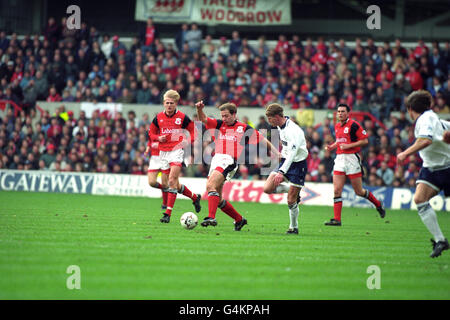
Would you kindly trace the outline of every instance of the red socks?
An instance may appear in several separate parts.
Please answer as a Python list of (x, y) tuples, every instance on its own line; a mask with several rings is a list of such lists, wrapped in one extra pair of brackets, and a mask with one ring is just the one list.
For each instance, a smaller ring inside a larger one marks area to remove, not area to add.
[(214, 220), (216, 213), (217, 209), (219, 205), (220, 200), (220, 196), (217, 192), (213, 191), (208, 193), (208, 208), (209, 212), (208, 217), (213, 218)]
[(374, 204), (376, 208), (380, 207), (381, 205), (380, 201), (374, 197), (374, 195), (368, 190), (366, 190), (366, 193), (365, 198), (367, 198), (370, 202)]
[(194, 201), (196, 201), (197, 197), (197, 195), (192, 193), (185, 185), (181, 185), (181, 189), (177, 192), (180, 193), (189, 198), (193, 200)]
[(242, 219), (242, 217), (227, 200), (222, 200), (219, 206), (220, 209), (225, 213), (232, 218), (237, 222), (241, 221)]
[(341, 221), (342, 204), (342, 197), (335, 197), (334, 200), (334, 219), (340, 221)]
[(167, 201), (167, 205), (166, 212), (164, 212), (170, 216), (177, 196), (177, 190), (175, 189), (169, 189), (168, 192)]
[(167, 207), (168, 195), (168, 188), (164, 188), (166, 189), (162, 189), (162, 193), (163, 205)]

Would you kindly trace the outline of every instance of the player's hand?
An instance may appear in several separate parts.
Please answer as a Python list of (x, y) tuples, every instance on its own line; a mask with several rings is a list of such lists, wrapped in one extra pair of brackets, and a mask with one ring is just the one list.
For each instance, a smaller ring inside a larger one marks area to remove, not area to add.
[(450, 131), (445, 131), (443, 135), (443, 141), (448, 144), (450, 144)]
[(284, 178), (283, 174), (282, 174), (278, 172), (278, 174), (277, 172), (274, 178), (274, 183), (275, 187), (279, 185), (282, 181), (283, 183)]
[(204, 106), (203, 100), (200, 101), (195, 104), (195, 107), (198, 109), (196, 110), (201, 110), (205, 107)]
[(145, 151), (144, 154), (145, 156), (149, 156), (148, 155), (150, 151), (150, 147), (148, 146), (147, 146)]
[(341, 150), (346, 150), (350, 148), (348, 145), (344, 144), (340, 144), (339, 146)]
[(161, 135), (163, 136), (159, 136), (158, 139), (159, 142), (166, 142), (167, 140), (167, 136), (165, 135)]
[(398, 154), (397, 157), (397, 163), (400, 165), (402, 165), (405, 160), (407, 157), (407, 155), (403, 152), (402, 152)]
[(325, 145), (325, 148), (323, 148), (327, 151), (331, 151), (334, 150), (336, 146), (333, 144), (329, 145)]

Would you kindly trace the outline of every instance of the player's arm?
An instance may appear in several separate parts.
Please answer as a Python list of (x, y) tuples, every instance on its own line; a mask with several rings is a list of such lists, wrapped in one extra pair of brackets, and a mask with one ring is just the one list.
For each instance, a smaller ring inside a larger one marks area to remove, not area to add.
[(189, 132), (190, 136), (189, 143), (192, 144), (194, 143), (195, 137), (195, 129), (194, 122), (190, 120), (186, 115), (185, 118), (185, 122), (183, 125), (183, 129), (185, 129)]
[(343, 150), (359, 147), (361, 147), (365, 146), (369, 143), (367, 137), (366, 139), (362, 139), (353, 143), (345, 144), (340, 144), (340, 148)]
[(325, 150), (330, 151), (335, 150), (337, 147), (337, 143), (335, 140), (335, 142), (329, 145), (325, 145)]
[(427, 147), (432, 144), (432, 140), (428, 138), (420, 137), (421, 138), (417, 138), (413, 145), (412, 145), (402, 152), (397, 155), (397, 163), (402, 164), (405, 159), (411, 155)]
[(443, 135), (443, 141), (448, 144), (450, 144), (450, 130), (446, 131), (445, 131)]
[(304, 139), (305, 139), (304, 134), (295, 134), (293, 131), (292, 134), (289, 138), (290, 138), (287, 142), (287, 146), (286, 146), (288, 153), (282, 166), (278, 171), (283, 174), (283, 175), (287, 173), (292, 163), (294, 158), (298, 151), (298, 149), (302, 143)]
[(159, 135), (160, 131), (159, 126), (157, 119), (157, 117), (156, 116), (150, 125), (149, 133), (149, 137), (151, 141), (154, 140), (161, 142), (165, 142), (166, 140), (166, 136), (164, 135)]
[(259, 133), (261, 137), (261, 142), (264, 142), (269, 149), (270, 147), (271, 153), (271, 154), (278, 158), (282, 156), (281, 155), (279, 151), (273, 145), (270, 141), (261, 134)]
[(345, 144), (339, 144), (339, 148), (342, 150), (361, 147), (368, 145), (368, 136), (365, 130), (356, 122), (355, 122), (351, 125), (350, 130), (350, 135), (352, 140), (356, 140), (357, 141), (351, 143)]
[(203, 100), (196, 103), (195, 106), (197, 110), (197, 114), (200, 121), (204, 123), (206, 126), (207, 120), (208, 122), (208, 117), (206, 115), (203, 111), (204, 105)]

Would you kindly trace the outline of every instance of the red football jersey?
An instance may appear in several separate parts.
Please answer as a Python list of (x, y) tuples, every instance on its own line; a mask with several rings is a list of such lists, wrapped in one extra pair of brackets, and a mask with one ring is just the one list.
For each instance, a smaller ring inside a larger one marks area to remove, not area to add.
[(223, 121), (211, 118), (207, 118), (206, 128), (211, 130), (216, 129), (212, 137), (215, 143), (215, 153), (223, 154), (227, 154), (231, 156), (235, 159), (239, 158), (244, 149), (246, 144), (257, 144), (262, 140), (263, 136), (256, 130), (244, 123), (237, 121), (231, 126), (226, 125)]
[(351, 119), (348, 119), (342, 126), (341, 122), (336, 122), (335, 129), (335, 133), (337, 145), (337, 154), (343, 154), (341, 153), (349, 154), (356, 153), (360, 152), (361, 147), (352, 148), (344, 150), (341, 150), (339, 146), (341, 144), (348, 144), (356, 142), (360, 140), (368, 138), (366, 131), (362, 127), (359, 123)]
[(153, 120), (150, 126), (149, 137), (151, 141), (156, 140), (158, 141), (158, 136), (166, 136), (166, 141), (158, 143), (160, 151), (173, 151), (182, 148), (181, 142), (187, 138), (183, 133), (184, 130), (188, 130), (190, 134), (190, 143), (193, 143), (194, 139), (194, 122), (189, 119), (185, 114), (178, 110), (171, 116), (167, 116), (164, 111), (157, 114), (157, 115)]

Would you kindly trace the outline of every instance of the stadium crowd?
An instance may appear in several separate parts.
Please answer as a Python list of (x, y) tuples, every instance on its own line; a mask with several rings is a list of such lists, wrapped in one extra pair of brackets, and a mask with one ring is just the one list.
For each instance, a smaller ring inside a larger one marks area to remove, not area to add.
[[(181, 96), (181, 105), (191, 105), (200, 100), (213, 107), (229, 101), (239, 106), (262, 108), (269, 103), (278, 101), (285, 107), (297, 111), (310, 110), (333, 110), (340, 101), (347, 104), (355, 111), (368, 112), (389, 126), (384, 129), (366, 117), (361, 123), (369, 135), (369, 146), (363, 149), (363, 164), (366, 169), (365, 182), (373, 186), (414, 186), (421, 163), (420, 157), (411, 156), (404, 166), (396, 166), (395, 156), (414, 141), (413, 127), (405, 113), (404, 99), (411, 91), (423, 88), (429, 90), (435, 99), (434, 110), (448, 118), (450, 113), (450, 48), (449, 41), (441, 45), (435, 40), (429, 49), (421, 39), (415, 48), (406, 49), (398, 38), (393, 46), (387, 41), (378, 47), (370, 37), (363, 46), (361, 39), (356, 39), (354, 48), (347, 47), (343, 38), (336, 43), (319, 37), (314, 45), (310, 37), (302, 43), (298, 34), (289, 39), (281, 33), (275, 47), (269, 47), (263, 35), (257, 40), (257, 46), (251, 46), (246, 38), (241, 38), (238, 31), (233, 32), (231, 38), (221, 37), (218, 44), (195, 24), (183, 24), (175, 36), (175, 45), (162, 43), (156, 26), (150, 18), (128, 49), (117, 36), (101, 35), (95, 27), (82, 23), (80, 30), (67, 30), (65, 18), (59, 24), (51, 17), (42, 32), (44, 39), (40, 40), (39, 35), (26, 35), (21, 41), (15, 33), (7, 37), (6, 31), (0, 31), (0, 100), (12, 101), (23, 109), (16, 115), (12, 107), (0, 121), (0, 167), (12, 169), (146, 174), (148, 162), (144, 154), (148, 139), (147, 133), (153, 112), (148, 112), (139, 120), (133, 111), (125, 116), (118, 112), (112, 120), (96, 112), (89, 119), (82, 110), (77, 120), (64, 106), (64, 102), (114, 102), (148, 104), (161, 104), (162, 93), (169, 88), (177, 90)], [(324, 144), (333, 142), (334, 130), (332, 120), (328, 118), (316, 127), (310, 122), (299, 122), (306, 134), (309, 152), (307, 181), (330, 182), (334, 156), (323, 149)], [(237, 178), (248, 179), (265, 179), (259, 172), (264, 159), (257, 159), (256, 164), (241, 165)], [(205, 163), (184, 167), (184, 176), (206, 177), (208, 171)], [(39, 100), (62, 103), (55, 114), (37, 111), (35, 103)], [(266, 120), (262, 118), (254, 125), (257, 129), (271, 129)], [(390, 115), (397, 110), (398, 117)], [(250, 119), (240, 119), (250, 124)]]

